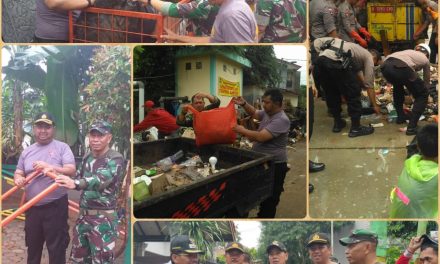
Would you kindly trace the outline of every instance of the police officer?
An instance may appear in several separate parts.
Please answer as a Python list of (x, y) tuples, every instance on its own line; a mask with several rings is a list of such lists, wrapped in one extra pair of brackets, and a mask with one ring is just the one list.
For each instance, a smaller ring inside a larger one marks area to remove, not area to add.
[(259, 34), (259, 41), (268, 43), (281, 42), (285, 43), (290, 42), (303, 42), (306, 35), (306, 4), (304, 0), (258, 0), (256, 14), (255, 14), (258, 26)]
[(73, 230), (73, 244), (71, 254), (72, 263), (113, 263), (114, 259), (114, 250), (118, 232), (117, 227), (118, 219), (116, 210), (117, 196), (120, 191), (125, 170), (124, 159), (122, 155), (116, 151), (110, 149), (110, 143), (112, 139), (112, 127), (107, 121), (95, 121), (88, 132), (91, 152), (85, 156), (79, 169), (75, 180), (63, 175), (57, 177), (56, 182), (61, 186), (71, 189), (82, 190), (80, 201), (80, 210), (79, 217)]
[(225, 258), (226, 264), (244, 264), (245, 258), (245, 252), (244, 248), (242, 244), (237, 242), (230, 242), (226, 245), (225, 250)]
[(310, 27), (311, 40), (313, 41), (314, 39), (328, 36), (333, 37), (338, 37), (338, 9), (336, 5), (337, 0), (314, 0), (310, 2)]
[(376, 264), (376, 250), (378, 242), (378, 238), (376, 233), (369, 230), (363, 229), (358, 229), (351, 232), (350, 236), (339, 239), (340, 244), (346, 247), (345, 253), (347, 260), (350, 264)]
[[(25, 233), (25, 240), (27, 248), (27, 264), (34, 264), (41, 263), (43, 245), (46, 244), (49, 258), (49, 264), (66, 263), (66, 250), (69, 244), (68, 207), (68, 197), (66, 188), (58, 188), (46, 196), (29, 209), (26, 213), (25, 225), (24, 229)], [(14, 174), (14, 181), (15, 185), (19, 186), (23, 185), (26, 178), (31, 173), (41, 169), (43, 173), (50, 171), (71, 176), (75, 176), (75, 161), (73, 153), (66, 143), (54, 139), (56, 129), (53, 116), (47, 112), (41, 112), (35, 117), (33, 125), (33, 132), (35, 143), (26, 148), (20, 155), (16, 170)], [(53, 179), (40, 174), (25, 186), (25, 196), (27, 202), (53, 184)]]
[[(394, 106), (398, 115), (396, 123), (401, 124), (405, 123), (408, 118), (410, 120), (406, 130), (406, 135), (415, 135), (417, 131), (417, 124), (420, 117), (423, 113), (427, 104), (428, 96), (428, 88), (430, 84), (430, 66), (429, 59), (430, 49), (428, 45), (424, 44), (420, 44), (415, 47), (415, 50), (405, 50), (396, 52), (391, 54), (385, 59), (383, 63), (380, 60), (376, 63), (381, 64), (381, 70), (383, 75), (387, 81), (393, 84), (393, 92)], [(410, 117), (406, 116), (403, 110), (404, 94), (405, 96), (404, 87), (406, 87), (414, 98), (414, 102)], [(417, 71), (422, 70), (423, 68), (423, 80), (418, 76)]]
[[(341, 38), (346, 41), (359, 43), (362, 47), (367, 48), (368, 43), (371, 38), (371, 34), (357, 22), (354, 6), (359, 0), (345, 0), (340, 4), (338, 8), (339, 12), (339, 19), (340, 29), (339, 34)], [(364, 37), (363, 39), (359, 33), (361, 33)]]
[(286, 264), (288, 259), (288, 254), (286, 246), (281, 242), (277, 241), (273, 241), (267, 248), (266, 251), (268, 255), (269, 263), (270, 264)]
[(204, 253), (202, 250), (198, 249), (193, 239), (189, 238), (189, 236), (185, 235), (178, 235), (173, 238), (170, 245), (170, 250), (171, 254), (170, 257), (170, 261), (166, 264), (195, 264), (199, 263), (199, 255)]
[(374, 132), (374, 127), (361, 126), (360, 121), (362, 105), (360, 99), (362, 87), (367, 91), (370, 101), (376, 113), (380, 114), (380, 108), (376, 103), (374, 89), (374, 64), (372, 56), (367, 50), (356, 44), (333, 38), (317, 38), (313, 43), (313, 48), (320, 54), (316, 65), (320, 74), (319, 78), (322, 80), (322, 85), (326, 94), (326, 103), (334, 119), (334, 125), (332, 131), (337, 134), (346, 126), (346, 122), (341, 117), (341, 94), (347, 101), (348, 109), (348, 113), (351, 118), (351, 127), (348, 136), (353, 137), (368, 135)]
[(307, 241), (307, 245), (306, 245), (308, 250), (309, 256), (313, 264), (331, 264), (335, 263), (331, 261), (331, 244), (330, 240), (326, 234), (322, 233), (314, 233), (309, 237)]

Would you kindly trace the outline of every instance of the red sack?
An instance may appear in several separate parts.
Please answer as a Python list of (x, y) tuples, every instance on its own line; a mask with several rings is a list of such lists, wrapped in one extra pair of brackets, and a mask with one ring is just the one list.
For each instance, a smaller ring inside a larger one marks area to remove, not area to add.
[(236, 133), (231, 129), (237, 125), (236, 113), (233, 101), (231, 100), (229, 104), (225, 107), (221, 107), (210, 110), (200, 112), (193, 108), (192, 106), (188, 106), (188, 108), (193, 114), (193, 126), (196, 137), (196, 145), (199, 146), (210, 144), (230, 144), (234, 142), (236, 138)]

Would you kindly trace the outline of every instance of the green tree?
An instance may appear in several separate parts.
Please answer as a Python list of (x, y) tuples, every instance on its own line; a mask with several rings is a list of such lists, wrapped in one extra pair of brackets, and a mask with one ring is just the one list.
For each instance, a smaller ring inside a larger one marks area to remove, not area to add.
[(17, 157), (21, 151), (21, 144), (23, 140), (23, 124), (31, 124), (34, 115), (41, 111), (51, 111), (54, 115), (57, 127), (57, 138), (66, 142), (72, 147), (76, 144), (78, 137), (78, 127), (74, 115), (78, 115), (77, 86), (84, 82), (84, 68), (88, 67), (88, 63), (93, 47), (85, 46), (80, 47), (66, 46), (55, 47), (51, 46), (6, 46), (2, 49), (4, 55), (8, 54), (9, 60), (7, 66), (3, 67), (3, 87), (2, 102), (13, 102), (13, 108), (7, 103), (2, 106), (3, 120), (3, 127), (12, 127), (7, 124), (13, 124), (13, 130), (5, 130), (1, 138), (6, 144), (2, 151), (7, 158)]
[(105, 120), (112, 124), (113, 128), (113, 141), (117, 150), (121, 152), (124, 156), (129, 158), (130, 150), (130, 133), (131, 129), (130, 96), (131, 98), (130, 85), (131, 68), (130, 59), (130, 48), (122, 46), (100, 46), (96, 51), (92, 58), (90, 68), (86, 71), (90, 79), (88, 84), (80, 89), (81, 101), (80, 105), (82, 112), (81, 123), (84, 133), (86, 133), (91, 124), (97, 120)]
[(279, 73), (279, 64), (276, 58), (274, 53), (273, 46), (247, 46), (245, 50), (244, 56), (252, 62), (252, 68), (244, 68), (244, 85), (256, 85), (260, 87), (267, 88), (276, 88), (280, 81), (281, 81)]
[(169, 228), (171, 238), (176, 235), (187, 235), (195, 240), (198, 248), (202, 249), (206, 253), (202, 257), (202, 261), (212, 260), (214, 255), (214, 249), (217, 243), (225, 243), (223, 238), (225, 234), (230, 234), (230, 227), (234, 224), (230, 221), (180, 221), (178, 222), (172, 222)]
[(318, 232), (330, 233), (330, 222), (280, 222), (276, 222), (261, 222), (262, 226), (258, 249), (257, 250), (257, 257), (263, 261), (263, 263), (268, 263), (268, 260), (266, 252), (266, 248), (272, 241), (276, 240), (285, 244), (289, 253), (289, 258), (288, 263), (310, 263), (305, 245), (308, 237), (311, 233)]

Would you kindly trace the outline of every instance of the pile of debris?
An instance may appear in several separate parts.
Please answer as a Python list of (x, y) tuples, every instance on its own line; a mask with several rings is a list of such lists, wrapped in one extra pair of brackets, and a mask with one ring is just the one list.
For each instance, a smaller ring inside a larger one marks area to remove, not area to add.
[[(385, 81), (379, 70), (378, 67), (375, 72), (375, 78), (374, 87), (376, 95), (376, 102), (381, 108), (381, 113), (387, 116), (388, 122), (395, 122), (397, 118), (397, 114), (393, 104), (393, 86)], [(438, 70), (437, 65), (433, 64), (431, 66), (431, 76), (430, 85), (428, 89), (429, 94), (427, 106), (420, 120), (424, 120), (430, 122), (437, 122), (438, 110)], [(362, 99), (363, 115), (368, 116), (374, 113), (368, 98), (367, 92), (363, 90), (361, 101)], [(410, 113), (413, 105), (413, 97), (408, 93), (406, 93), (404, 104), (404, 111)], [(423, 76), (421, 76), (422, 80)]]
[(135, 177), (134, 182), (134, 189), (133, 196), (136, 201), (142, 201), (153, 195), (169, 191), (178, 187), (188, 185), (221, 171), (216, 169), (217, 161), (217, 157), (210, 157), (209, 160), (204, 162), (199, 155), (188, 153), (184, 157), (184, 152), (181, 150), (173, 155), (160, 160), (153, 164), (144, 167), (136, 166), (132, 169)]

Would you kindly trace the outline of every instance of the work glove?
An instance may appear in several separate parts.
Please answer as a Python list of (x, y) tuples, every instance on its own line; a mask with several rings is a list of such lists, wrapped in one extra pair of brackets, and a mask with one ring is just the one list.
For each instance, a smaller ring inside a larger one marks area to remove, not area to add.
[(362, 26), (359, 30), (360, 33), (364, 35), (364, 36), (368, 43), (369, 41), (370, 43), (371, 38), (371, 34), (363, 27)]
[(438, 12), (437, 12), (430, 7), (427, 7), (426, 9), (427, 11), (435, 21), (436, 20), (438, 19)]
[(359, 44), (360, 45), (365, 48), (367, 48), (368, 44), (367, 45), (367, 41), (366, 41), (355, 31), (351, 31), (350, 36), (356, 40)]

